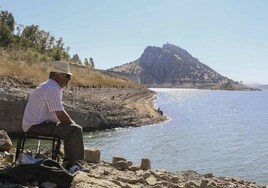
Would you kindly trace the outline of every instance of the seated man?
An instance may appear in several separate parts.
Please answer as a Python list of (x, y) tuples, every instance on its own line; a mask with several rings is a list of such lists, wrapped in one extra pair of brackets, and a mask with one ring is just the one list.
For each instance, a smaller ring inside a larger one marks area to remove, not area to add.
[(71, 118), (65, 110), (63, 106), (62, 97), (62, 88), (68, 85), (69, 80), (70, 81), (72, 73), (70, 71), (69, 64), (65, 62), (59, 61), (55, 61), (53, 65), (52, 69), (50, 73), (49, 78), (46, 82), (42, 83), (34, 90), (30, 96), (24, 112), (22, 127), (24, 132), (36, 134), (42, 134), (54, 135), (59, 137), (64, 140), (65, 159), (68, 160), (69, 171), (73, 173), (78, 170), (79, 170), (78, 161), (84, 159), (84, 151), (83, 132), (82, 127), (76, 124)]

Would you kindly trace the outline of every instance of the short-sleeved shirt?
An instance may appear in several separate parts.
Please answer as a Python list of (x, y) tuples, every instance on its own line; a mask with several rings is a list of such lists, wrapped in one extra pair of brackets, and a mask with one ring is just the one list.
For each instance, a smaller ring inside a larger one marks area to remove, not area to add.
[(48, 121), (59, 122), (59, 120), (56, 115), (55, 111), (64, 111), (64, 109), (62, 101), (62, 89), (59, 85), (55, 80), (49, 79), (49, 80), (45, 82), (40, 84), (32, 93), (30, 96), (24, 112), (22, 127), (25, 132), (33, 125), (35, 125)]

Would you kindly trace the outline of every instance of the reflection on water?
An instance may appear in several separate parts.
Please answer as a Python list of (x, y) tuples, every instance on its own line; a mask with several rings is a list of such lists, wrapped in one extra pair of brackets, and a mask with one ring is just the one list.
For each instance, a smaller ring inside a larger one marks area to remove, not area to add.
[(267, 147), (268, 139), (268, 91), (254, 91), (250, 92), (240, 91), (217, 91), (201, 90), (179, 89), (154, 89), (158, 94), (157, 104), (171, 120), (161, 124), (137, 128), (117, 129), (90, 133), (86, 133), (84, 136), (86, 146), (101, 149), (101, 158), (106, 160), (111, 161), (113, 156), (120, 156), (139, 164), (142, 158), (150, 158), (153, 168), (164, 168), (170, 171), (178, 171), (191, 169), (201, 173), (211, 172), (217, 175), (234, 177), (239, 176), (247, 180), (256, 181), (260, 184), (268, 184), (268, 151)]

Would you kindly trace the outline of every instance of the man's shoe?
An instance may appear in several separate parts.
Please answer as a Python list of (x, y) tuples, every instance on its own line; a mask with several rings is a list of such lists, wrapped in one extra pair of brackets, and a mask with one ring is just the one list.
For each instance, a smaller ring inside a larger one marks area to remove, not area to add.
[(72, 174), (74, 174), (80, 170), (80, 167), (77, 165), (73, 165), (73, 166), (69, 168), (69, 172)]

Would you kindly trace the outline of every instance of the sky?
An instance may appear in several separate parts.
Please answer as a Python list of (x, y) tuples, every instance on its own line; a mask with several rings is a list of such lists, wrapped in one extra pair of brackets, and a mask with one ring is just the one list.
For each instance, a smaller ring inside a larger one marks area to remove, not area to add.
[(70, 54), (73, 55), (77, 53), (82, 60), (92, 57), (97, 69), (107, 69), (133, 61), (139, 58), (147, 46), (155, 46), (159, 47), (168, 42), (184, 49), (220, 74), (236, 81), (243, 81), (243, 83), (255, 83), (268, 84), (268, 13), (268, 0), (262, 0), (141, 0), (44, 0), (0, 0), (0, 10), (6, 10), (12, 13), (16, 23), (26, 25), (38, 25), (39, 29), (50, 33), (58, 39), (62, 37), (66, 48), (70, 46)]

